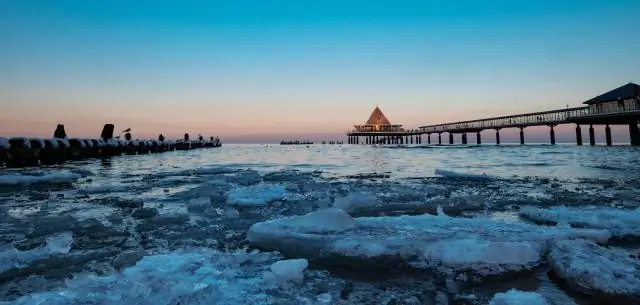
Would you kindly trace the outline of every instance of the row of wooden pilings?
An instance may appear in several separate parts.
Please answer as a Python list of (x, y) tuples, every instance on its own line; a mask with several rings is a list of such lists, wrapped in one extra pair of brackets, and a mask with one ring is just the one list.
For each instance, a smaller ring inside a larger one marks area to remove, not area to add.
[(212, 137), (206, 140), (200, 135), (197, 140), (190, 140), (189, 135), (185, 134), (183, 139), (175, 140), (168, 140), (161, 134), (157, 140), (132, 140), (130, 133), (126, 134), (124, 140), (113, 137), (113, 125), (106, 124), (101, 138), (67, 138), (63, 125), (58, 125), (53, 138), (14, 137), (8, 138), (0, 138), (0, 167), (15, 168), (62, 164), (68, 161), (74, 161), (95, 158), (108, 158), (123, 155), (140, 155), (178, 150), (188, 150), (200, 148), (206, 148), (221, 147), (221, 139)]
[[(636, 124), (628, 124), (629, 128), (630, 138), (630, 144), (636, 146), (640, 145), (640, 127)], [(610, 147), (613, 143), (611, 129), (610, 125), (605, 124), (605, 144)], [(581, 125), (577, 124), (575, 128), (576, 140), (577, 145), (583, 145), (582, 130)], [(595, 129), (593, 125), (589, 125), (589, 144), (593, 146), (596, 145), (595, 134)], [(557, 125), (549, 125), (549, 139), (551, 146), (556, 144), (555, 130), (554, 127)], [(519, 138), (521, 146), (525, 144), (525, 136), (524, 131), (525, 127), (519, 127)], [(500, 135), (500, 129), (495, 129), (495, 140), (497, 145), (501, 144)], [(461, 133), (461, 140), (462, 144), (468, 144), (467, 133)], [(480, 132), (476, 132), (476, 142), (478, 145), (482, 143), (482, 140)], [(449, 144), (454, 144), (454, 133), (449, 133)], [(442, 145), (442, 133), (438, 133), (438, 144)], [(431, 145), (431, 134), (427, 134), (427, 143)]]
[(367, 145), (376, 144), (422, 144), (422, 140), (421, 135), (417, 134), (413, 134), (409, 135), (377, 135), (355, 136), (348, 136), (348, 144), (369, 144)]

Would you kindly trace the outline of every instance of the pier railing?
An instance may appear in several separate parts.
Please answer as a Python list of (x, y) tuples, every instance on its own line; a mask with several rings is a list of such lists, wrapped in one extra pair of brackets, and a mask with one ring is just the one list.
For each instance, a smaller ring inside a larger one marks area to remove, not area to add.
[(539, 112), (490, 118), (434, 125), (418, 127), (422, 132), (427, 133), (455, 132), (476, 131), (487, 129), (497, 129), (513, 127), (538, 126), (543, 125), (555, 125), (568, 122), (568, 118), (577, 116), (581, 116), (589, 114), (589, 107), (575, 107), (565, 109)]

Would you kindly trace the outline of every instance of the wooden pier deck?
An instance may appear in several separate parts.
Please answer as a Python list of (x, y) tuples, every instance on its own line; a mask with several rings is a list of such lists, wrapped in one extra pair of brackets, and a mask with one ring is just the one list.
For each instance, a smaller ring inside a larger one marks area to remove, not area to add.
[(584, 102), (587, 106), (577, 107), (547, 111), (472, 120), (423, 126), (418, 128), (422, 134), (427, 134), (429, 144), (431, 134), (438, 134), (438, 144), (442, 144), (441, 133), (449, 133), (449, 145), (454, 143), (454, 134), (461, 134), (463, 144), (467, 144), (467, 133), (476, 133), (476, 144), (481, 144), (481, 131), (492, 129), (496, 131), (496, 143), (500, 145), (500, 130), (507, 128), (520, 128), (520, 143), (525, 144), (524, 131), (525, 127), (540, 126), (548, 126), (550, 130), (550, 143), (555, 145), (555, 134), (554, 127), (563, 124), (576, 124), (576, 145), (582, 145), (581, 125), (589, 125), (589, 141), (591, 145), (595, 145), (595, 137), (593, 125), (605, 125), (605, 136), (607, 145), (612, 145), (610, 125), (628, 125), (630, 134), (631, 145), (640, 145), (640, 129), (638, 125), (640, 118), (640, 85), (630, 83), (620, 87)]

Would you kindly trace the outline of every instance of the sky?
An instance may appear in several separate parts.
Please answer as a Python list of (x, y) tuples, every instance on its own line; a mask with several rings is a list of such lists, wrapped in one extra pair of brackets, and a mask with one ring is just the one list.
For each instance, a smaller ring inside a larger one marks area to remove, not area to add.
[[(640, 17), (640, 0), (485, 0), (417, 0), (369, 1), (305, 0), (152, 1), (108, 0), (0, 0), (0, 136), (51, 136), (57, 123), (64, 124), (69, 136), (99, 136), (103, 123), (115, 123), (117, 129), (131, 128), (135, 138), (157, 137), (160, 132), (171, 138), (187, 133), (220, 136), (226, 142), (278, 141), (282, 139), (345, 139), (344, 132), (364, 122), (377, 104), (392, 122), (409, 128), (440, 123), (577, 106), (592, 97), (632, 81), (640, 83)], [(558, 139), (572, 141), (573, 126), (559, 127)], [(527, 135), (533, 139), (546, 140), (548, 130), (534, 127)], [(615, 129), (614, 141), (629, 136), (622, 126)], [(509, 131), (503, 141), (512, 139)]]

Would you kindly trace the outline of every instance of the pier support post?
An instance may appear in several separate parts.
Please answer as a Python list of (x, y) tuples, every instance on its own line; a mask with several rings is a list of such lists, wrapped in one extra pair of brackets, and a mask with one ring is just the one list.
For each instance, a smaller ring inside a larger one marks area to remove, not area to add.
[(550, 127), (550, 141), (551, 145), (555, 145), (556, 144), (555, 135), (554, 126), (552, 125), (548, 126)]
[(500, 145), (500, 136), (499, 129), (496, 129), (496, 145)]
[(438, 145), (442, 145), (442, 142), (441, 133), (438, 133)]
[(595, 132), (593, 126), (594, 125), (590, 125), (589, 130), (589, 137), (590, 145), (593, 146), (595, 145)]
[(629, 124), (630, 138), (630, 144), (634, 146), (640, 146), (640, 130), (638, 127), (638, 122), (634, 122)]
[(414, 136), (410, 136), (410, 144), (414, 144)]
[(467, 134), (465, 133), (463, 133), (461, 137), (462, 139), (462, 144), (465, 144), (466, 146), (467, 142)]
[(524, 136), (524, 132), (523, 131), (524, 127), (519, 127), (520, 131), (520, 144), (523, 145), (525, 144)]
[(581, 128), (579, 124), (577, 124), (576, 127), (576, 142), (578, 146), (579, 146), (583, 145), (582, 137)]
[(404, 137), (402, 136), (399, 137), (400, 143), (401, 145), (405, 144), (404, 141)]
[(607, 146), (611, 146), (612, 144), (612, 140), (611, 129), (609, 125), (607, 124), (605, 127), (605, 134), (606, 144)]
[(453, 133), (449, 133), (449, 144), (452, 144), (450, 145), (454, 144), (454, 137)]
[(477, 145), (480, 145), (481, 143), (481, 134), (482, 133), (478, 132), (477, 131), (476, 136)]

